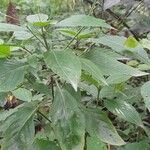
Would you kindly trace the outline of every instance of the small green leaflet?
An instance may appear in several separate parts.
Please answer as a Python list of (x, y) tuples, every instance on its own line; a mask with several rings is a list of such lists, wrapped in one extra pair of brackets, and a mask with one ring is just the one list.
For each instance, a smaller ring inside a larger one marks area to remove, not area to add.
[(44, 54), (44, 58), (47, 65), (53, 72), (57, 74), (63, 79), (70, 83), (77, 92), (77, 89), (81, 74), (81, 65), (79, 60), (77, 56), (75, 56), (72, 52), (68, 51), (49, 51)]
[(4, 58), (8, 57), (11, 53), (10, 51), (11, 47), (6, 45), (0, 45), (0, 58)]
[(35, 26), (42, 27), (47, 26), (49, 24), (48, 21), (48, 15), (44, 14), (33, 14), (35, 15), (30, 15), (26, 17), (26, 19), (27, 21)]
[(138, 42), (137, 41), (134, 37), (130, 36), (131, 37), (128, 37), (124, 43), (124, 45), (130, 48), (134, 48), (138, 46)]

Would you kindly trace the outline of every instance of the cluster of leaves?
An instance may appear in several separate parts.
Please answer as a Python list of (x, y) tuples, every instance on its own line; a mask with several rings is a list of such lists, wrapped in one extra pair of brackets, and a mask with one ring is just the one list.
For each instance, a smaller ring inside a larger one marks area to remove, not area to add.
[[(150, 82), (148, 82), (150, 66), (150, 60), (147, 52), (140, 43), (132, 36), (128, 37), (105, 35), (110, 31), (115, 29), (108, 24), (103, 19), (98, 19), (88, 15), (73, 15), (59, 22), (49, 19), (48, 15), (39, 13), (27, 16), (25, 24), (20, 26), (6, 23), (0, 23), (0, 31), (5, 33), (9, 32), (8, 37), (10, 36), (9, 40), (3, 39), (0, 40), (0, 100), (1, 107), (0, 116), (0, 140), (2, 150), (18, 150), (22, 149), (27, 150), (45, 150), (49, 149), (60, 150), (81, 150), (86, 149), (90, 150), (107, 149), (111, 144), (113, 149), (121, 150), (138, 149), (144, 145), (146, 150), (150, 148), (149, 142), (150, 135), (148, 127), (149, 123), (147, 119), (150, 109)], [(137, 137), (132, 138), (130, 134)], [(128, 144), (122, 147), (117, 146)], [(131, 142), (135, 142), (131, 144), (126, 142)], [(143, 85), (144, 80), (146, 81)]]

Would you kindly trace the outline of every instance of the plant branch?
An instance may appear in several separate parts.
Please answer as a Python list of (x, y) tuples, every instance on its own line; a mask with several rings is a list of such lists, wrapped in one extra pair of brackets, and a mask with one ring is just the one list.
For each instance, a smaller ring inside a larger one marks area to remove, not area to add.
[(27, 28), (33, 35), (43, 46), (47, 49), (47, 48), (43, 42), (39, 37), (35, 35), (33, 31), (27, 26)]
[(64, 49), (65, 50), (69, 47), (76, 38), (81, 32), (81, 31), (85, 28), (83, 27), (79, 29), (77, 33), (68, 44)]
[(46, 116), (38, 110), (37, 113), (38, 113), (44, 118), (51, 123), (53, 122)]

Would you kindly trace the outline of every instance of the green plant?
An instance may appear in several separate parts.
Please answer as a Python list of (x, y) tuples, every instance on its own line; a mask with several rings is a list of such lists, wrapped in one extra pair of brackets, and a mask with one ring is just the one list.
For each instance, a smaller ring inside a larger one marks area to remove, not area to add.
[[(0, 23), (0, 32), (13, 32), (8, 42), (2, 40), (0, 47), (0, 99), (7, 98), (7, 104), (4, 108), (9, 110), (2, 110), (0, 115), (1, 147), (2, 150), (22, 149), (27, 150), (33, 149), (38, 150), (45, 150), (50, 149), (61, 150), (82, 150), (85, 148), (93, 150), (100, 148), (106, 150), (106, 144), (118, 146), (126, 144), (119, 134), (109, 118), (110, 112), (122, 119), (131, 123), (131, 129), (133, 129), (132, 125), (135, 125), (143, 132), (142, 137), (147, 138), (150, 136), (148, 128), (144, 124), (138, 112), (132, 105), (132, 101), (129, 101), (133, 98), (130, 94), (136, 89), (126, 84), (132, 79), (143, 76), (148, 76), (149, 74), (138, 69), (139, 62), (149, 66), (150, 62), (148, 55), (139, 43), (132, 37), (126, 38), (124, 37), (104, 35), (109, 30), (113, 28), (103, 20), (86, 15), (74, 15), (57, 23), (52, 20), (45, 14), (36, 14), (27, 16), (27, 23), (23, 26), (18, 26), (4, 23)], [(149, 102), (148, 81), (142, 88), (141, 93), (148, 109), (150, 109)], [(130, 63), (131, 66), (121, 62), (131, 59), (137, 60), (136, 66)], [(124, 136), (125, 132), (120, 134)]]

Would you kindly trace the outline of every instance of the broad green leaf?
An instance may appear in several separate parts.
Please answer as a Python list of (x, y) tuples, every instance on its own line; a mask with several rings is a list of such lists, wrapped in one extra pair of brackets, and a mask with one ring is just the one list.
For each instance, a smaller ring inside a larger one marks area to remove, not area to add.
[(84, 146), (84, 139), (85, 129), (84, 118), (82, 114), (77, 106), (77, 102), (71, 94), (67, 91), (63, 89), (58, 88), (56, 92), (55, 98), (54, 101), (52, 108), (52, 116), (53, 124), (55, 132), (56, 137), (62, 149), (63, 150), (83, 150)]
[(111, 112), (121, 118), (125, 120), (126, 121), (130, 122), (137, 125), (138, 126), (144, 127), (143, 126), (143, 124), (141, 119), (138, 113), (134, 107), (126, 102), (122, 100), (118, 100), (117, 99), (113, 100), (106, 100), (105, 103), (106, 108)]
[(91, 75), (92, 75), (93, 78), (100, 83), (104, 83), (102, 84), (107, 85), (107, 83), (104, 77), (103, 78), (103, 73), (102, 75), (100, 68), (99, 70), (99, 66), (98, 68), (94, 63), (89, 60), (84, 58), (80, 58), (81, 63), (82, 65), (82, 69), (86, 71)]
[(129, 37), (125, 40), (124, 45), (130, 48), (134, 48), (138, 46), (138, 42), (137, 41), (134, 37), (131, 36)]
[(31, 149), (29, 148), (33, 142), (34, 138), (35, 131), (34, 122), (34, 115), (36, 112), (38, 108), (38, 103), (24, 103), (26, 104), (22, 104), (22, 106), (19, 106), (18, 111), (16, 111), (11, 115), (2, 123), (3, 133), (3, 140), (2, 149), (5, 150), (10, 150), (15, 149), (13, 150), (27, 149)]
[(0, 92), (9, 91), (10, 91), (16, 88), (19, 84), (23, 82), (24, 78), (25, 71), (27, 66), (23, 63), (18, 61), (14, 61), (0, 60)]
[(9, 56), (10, 55), (10, 51), (11, 47), (6, 45), (0, 45), (0, 58), (5, 58)]
[(118, 61), (109, 55), (104, 53), (103, 51), (97, 49), (95, 50), (94, 50), (86, 54), (84, 57), (92, 61), (93, 62), (98, 66), (101, 71), (103, 75), (119, 75), (117, 76), (121, 75), (134, 76), (141, 76), (148, 75), (148, 73), (143, 72), (138, 70), (138, 69), (128, 66)]
[(146, 106), (150, 112), (150, 81), (146, 82), (141, 88), (141, 94), (144, 99), (145, 105), (146, 103)]
[(0, 32), (10, 32), (19, 31), (23, 31), (28, 30), (26, 28), (19, 26), (11, 24), (4, 23), (0, 23)]
[(37, 139), (34, 145), (34, 150), (61, 150), (58, 145), (55, 144), (57, 143), (43, 139), (39, 139), (41, 140)]
[(27, 102), (31, 101), (32, 97), (32, 95), (31, 91), (28, 90), (24, 88), (19, 88), (13, 91), (12, 92), (13, 95), (20, 100), (25, 101), (29, 101)]
[(49, 51), (51, 52), (47, 52), (44, 54), (44, 58), (47, 65), (53, 72), (57, 74), (63, 79), (70, 83), (77, 92), (77, 87), (80, 79), (81, 71), (81, 65), (79, 59), (72, 53), (68, 51)]
[(115, 51), (122, 54), (126, 53), (134, 56), (135, 57), (145, 63), (150, 64), (150, 61), (146, 52), (143, 48), (139, 43), (136, 44), (138, 44), (135, 48), (131, 48), (124, 45), (124, 44), (127, 39), (128, 38), (117, 36), (112, 36), (106, 35), (98, 38), (87, 40), (90, 42), (92, 42), (99, 45), (100, 44), (107, 46), (111, 48)]
[(49, 25), (48, 24), (48, 15), (44, 14), (33, 14), (35, 15), (30, 15), (26, 17), (26, 19), (27, 21), (35, 26), (41, 27)]
[(94, 108), (87, 108), (89, 109), (83, 108), (84, 114), (85, 114), (86, 124), (86, 129), (88, 133), (89, 133), (92, 138), (93, 136), (98, 138), (102, 141), (108, 143), (112, 145), (124, 145), (125, 143), (122, 139), (118, 134), (115, 128), (112, 124), (111, 122), (105, 113), (98, 109)]
[(106, 144), (99, 140), (98, 138), (94, 137), (89, 137), (88, 135), (87, 140), (87, 150), (107, 150), (107, 148)]
[(56, 24), (57, 27), (80, 27), (78, 26), (83, 27), (100, 27), (109, 28), (113, 28), (103, 20), (102, 19), (98, 19), (94, 17), (86, 15), (74, 15), (68, 18), (63, 20)]

